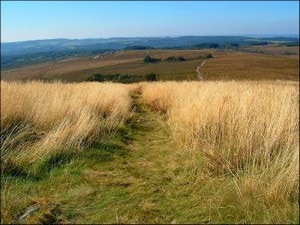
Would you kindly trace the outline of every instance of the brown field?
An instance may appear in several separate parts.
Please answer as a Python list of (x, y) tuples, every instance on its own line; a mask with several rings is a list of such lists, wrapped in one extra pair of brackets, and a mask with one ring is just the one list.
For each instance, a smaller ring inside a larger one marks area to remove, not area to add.
[(107, 74), (113, 74), (120, 73), (118, 74), (141, 75), (145, 75), (153, 72), (158, 75), (160, 80), (195, 80), (196, 76), (196, 68), (202, 63), (204, 59), (198, 59), (194, 59), (186, 61), (180, 62), (162, 62), (150, 64), (150, 63), (146, 64), (140, 60), (135, 62), (127, 63), (104, 67), (99, 68), (92, 71), (87, 71), (70, 74), (67, 74), (62, 77), (56, 77), (61, 78), (70, 81), (78, 81), (87, 80), (91, 75), (96, 73)]
[[(126, 68), (131, 66), (136, 67), (145, 66), (137, 72), (146, 73), (148, 71), (152, 72), (151, 65), (144, 65), (143, 60), (148, 54), (152, 57), (160, 58), (164, 59), (170, 56), (181, 56), (191, 60), (197, 58), (201, 55), (210, 51), (194, 50), (196, 51), (188, 50), (149, 50), (147, 51), (120, 51), (112, 54), (100, 55), (100, 57), (96, 59), (92, 57), (87, 57), (68, 59), (55, 62), (51, 62), (14, 69), (1, 71), (1, 78), (7, 80), (32, 79), (59, 79), (71, 81), (80, 81), (85, 80), (94, 73), (101, 71), (101, 68), (107, 68), (103, 71), (107, 71), (114, 66), (121, 69)], [(193, 62), (187, 69), (187, 74), (192, 74), (196, 68), (195, 63), (197, 64), (197, 62)], [(166, 67), (164, 63), (157, 67)], [(169, 74), (175, 71), (169, 69)], [(201, 59), (197, 61), (201, 63)], [(125, 71), (121, 71), (122, 75)], [(181, 65), (178, 66), (180, 69)]]
[(2, 71), (1, 74), (2, 79), (8, 80), (31, 79), (41, 79), (59, 76), (63, 76), (64, 74), (68, 74), (86, 70), (92, 70), (100, 67), (119, 64), (126, 63), (134, 61), (138, 61), (141, 57), (137, 52), (133, 55), (130, 53), (124, 57), (124, 54), (122, 52), (112, 55), (107, 55), (94, 59), (91, 57), (87, 57), (68, 59), (55, 62), (55, 61), (51, 62), (43, 63), (36, 65), (32, 65), (20, 68)]
[(241, 47), (240, 50), (242, 50), (254, 53), (258, 53), (276, 55), (282, 55), (296, 58), (299, 57), (299, 46), (286, 46), (272, 45), (268, 45), (264, 46), (263, 45), (259, 46)]
[[(243, 53), (232, 51), (179, 50), (149, 50), (147, 51), (121, 51), (111, 54), (102, 55), (96, 59), (90, 57), (76, 58), (34, 65), (16, 69), (7, 70), (1, 72), (1, 78), (7, 80), (23, 80), (34, 79), (51, 80), (56, 79), (68, 81), (85, 81), (95, 73), (110, 74), (116, 73), (134, 75), (145, 75), (153, 72), (159, 75), (160, 80), (196, 80), (196, 69), (205, 59), (198, 56), (210, 53), (217, 57), (208, 60), (200, 70), (203, 75), (205, 80), (260, 80), (269, 79), (274, 80), (278, 79), (283, 80), (299, 80), (299, 56), (290, 56), (268, 55), (248, 53)], [(182, 62), (162, 62), (150, 64), (143, 63), (143, 58), (148, 54), (152, 57), (164, 59), (170, 56), (181, 56), (189, 60)], [(264, 47), (274, 51), (278, 48), (280, 48), (282, 52), (284, 48), (289, 48), (291, 47)]]
[(299, 57), (295, 58), (280, 56), (263, 55), (259, 54), (243, 53), (236, 53), (219, 53), (216, 58), (209, 60), (205, 63), (201, 69), (205, 80), (231, 80), (233, 79), (242, 80), (299, 80)]

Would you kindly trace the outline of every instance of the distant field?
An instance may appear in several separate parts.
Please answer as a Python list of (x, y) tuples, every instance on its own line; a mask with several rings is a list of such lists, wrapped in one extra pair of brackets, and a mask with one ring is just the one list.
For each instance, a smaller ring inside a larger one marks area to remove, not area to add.
[(147, 64), (140, 61), (136, 62), (120, 64), (111, 66), (104, 67), (91, 71), (80, 72), (73, 74), (68, 74), (61, 78), (65, 79), (69, 81), (78, 81), (85, 80), (93, 74), (95, 73), (108, 74), (113, 74), (118, 73), (122, 74), (139, 75), (143, 75), (148, 74), (153, 72), (157, 74), (160, 80), (194, 80), (196, 77), (196, 70), (197, 66), (203, 62), (203, 59), (197, 59), (188, 61), (180, 62), (158, 62), (160, 63)]
[[(286, 48), (298, 49), (296, 47), (271, 47), (255, 46), (250, 48), (253, 50), (262, 48), (266, 51), (273, 55), (246, 53), (237, 52), (232, 50), (221, 51), (195, 50), (138, 50), (121, 51), (110, 54), (105, 54), (96, 56), (68, 59), (24, 67), (16, 69), (6, 70), (1, 72), (1, 78), (7, 80), (26, 80), (34, 79), (51, 80), (56, 79), (68, 81), (85, 81), (94, 74), (98, 73), (103, 74), (141, 75), (143, 76), (150, 73), (156, 73), (160, 80), (196, 80), (196, 68), (206, 60), (206, 58), (200, 57), (208, 53), (217, 56), (213, 59), (209, 59), (200, 70), (203, 75), (205, 80), (230, 80), (234, 79), (241, 80), (261, 80), (268, 79), (299, 80), (299, 55), (283, 56), (285, 55), (275, 55)], [(187, 61), (177, 62), (172, 62), (144, 63), (143, 60), (146, 55), (164, 60), (168, 57), (172, 56), (176, 57), (181, 56), (188, 60)]]
[[(178, 73), (181, 79), (190, 79), (196, 75), (196, 66), (204, 60), (199, 58), (200, 55), (210, 51), (192, 50), (146, 50), (144, 51), (120, 51), (113, 54), (100, 55), (96, 58), (92, 57), (88, 57), (76, 58), (58, 61), (23, 67), (21, 68), (2, 71), (1, 75), (2, 79), (8, 80), (17, 79), (43, 79), (48, 80), (53, 78), (71, 81), (80, 81), (85, 80), (94, 73), (102, 72), (107, 72), (112, 73), (116, 71), (120, 73), (130, 73), (137, 74), (153, 72), (161, 73), (163, 79), (164, 76), (168, 77), (173, 76), (169, 79), (176, 79), (177, 73)], [(171, 56), (181, 56), (190, 60), (185, 62), (163, 62), (151, 65), (143, 63), (143, 58), (149, 54), (152, 57), (164, 59)]]
[(241, 50), (244, 50), (249, 52), (258, 53), (268, 54), (279, 55), (294, 56), (298, 57), (299, 55), (299, 46), (288, 46), (270, 45), (260, 45), (258, 46), (251, 46), (241, 47)]
[(233, 79), (244, 80), (265, 80), (269, 79), (274, 80), (278, 79), (283, 80), (299, 80), (299, 63), (298, 58), (292, 57), (294, 58), (289, 57), (268, 55), (255, 54), (247, 53), (219, 53), (217, 57), (208, 61), (202, 66), (201, 70), (204, 75), (204, 80), (229, 80)]
[(140, 60), (143, 56), (143, 52), (139, 52), (133, 53), (127, 51), (125, 55), (124, 52), (120, 52), (113, 55), (102, 55), (95, 59), (91, 57), (74, 58), (57, 61), (50, 62), (14, 69), (2, 71), (1, 75), (2, 79), (10, 80), (15, 79), (41, 79), (50, 78), (58, 76), (62, 77), (66, 74), (70, 74), (86, 70), (92, 70), (100, 67), (131, 62)]

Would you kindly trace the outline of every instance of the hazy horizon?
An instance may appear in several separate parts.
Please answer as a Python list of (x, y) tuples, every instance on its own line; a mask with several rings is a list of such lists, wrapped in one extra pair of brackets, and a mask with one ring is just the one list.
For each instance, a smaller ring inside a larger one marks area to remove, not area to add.
[(206, 2), (202, 1), (196, 2), (184, 1), (146, 2), (62, 2), (41, 2), (37, 1), (31, 2), (6, 2), (1, 2), (1, 42), (16, 42), (20, 41), (54, 39), (62, 38), (71, 39), (107, 38), (120, 37), (158, 37), (181, 36), (225, 36), (264, 35), (299, 35), (299, 1), (283, 2), (224, 2)]
[(108, 37), (102, 38), (104, 37), (82, 38), (72, 38), (58, 37), (54, 38), (38, 39), (32, 39), (17, 41), (9, 41), (3, 42), (1, 39), (1, 43), (12, 43), (21, 42), (38, 41), (62, 39), (71, 40), (79, 40), (98, 39), (105, 39), (124, 38), (164, 38), (170, 37), (168, 38), (183, 37), (208, 37), (229, 36), (227, 37), (233, 36), (231, 37), (238, 36), (244, 37), (259, 38), (264, 38), (281, 37), (285, 37), (289, 38), (290, 37), (292, 38), (299, 37), (299, 34), (237, 34), (231, 35), (233, 34), (224, 34), (220, 35), (167, 35), (147, 36), (120, 36)]

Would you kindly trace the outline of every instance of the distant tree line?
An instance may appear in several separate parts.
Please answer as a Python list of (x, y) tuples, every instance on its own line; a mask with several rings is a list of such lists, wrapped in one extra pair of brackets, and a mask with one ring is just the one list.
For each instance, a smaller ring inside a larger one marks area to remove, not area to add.
[(7, 69), (20, 67), (28, 65), (36, 64), (51, 61), (65, 59), (65, 58), (87, 56), (93, 54), (102, 54), (110, 50), (87, 50), (83, 51), (79, 50), (66, 50), (64, 51), (53, 51), (37, 53), (29, 53), (18, 55), (1, 55), (1, 69)]
[(176, 57), (172, 56), (167, 58), (163, 61), (170, 61), (174, 62), (179, 61), (187, 61), (185, 58), (180, 56), (178, 57)]
[(299, 42), (290, 42), (288, 43), (279, 43), (280, 46), (299, 46)]
[(172, 62), (181, 61), (188, 61), (183, 57), (181, 56), (177, 57), (171, 56), (163, 60), (159, 58), (155, 58), (150, 56), (146, 56), (143, 61), (146, 63), (152, 63), (164, 61)]
[(186, 50), (203, 49), (211, 49), (234, 48), (240, 47), (241, 45), (237, 43), (233, 42), (234, 43), (226, 43), (221, 45), (218, 43), (202, 43), (194, 45), (179, 46), (175, 47), (170, 47), (162, 48), (160, 49), (173, 50)]
[(238, 47), (241, 46), (237, 43), (230, 43), (230, 46), (233, 47)]
[(221, 46), (217, 43), (202, 43), (194, 45), (193, 44), (192, 48), (199, 49), (210, 48), (208, 49), (214, 48), (218, 48)]
[(154, 73), (149, 73), (151, 74), (146, 74), (145, 77), (146, 81), (157, 81), (158, 79), (158, 75)]
[(249, 45), (268, 45), (268, 42), (250, 42)]
[(156, 48), (149, 46), (135, 45), (137, 46), (128, 46), (123, 49), (125, 50), (152, 50)]
[(125, 83), (132, 83), (144, 81), (157, 81), (158, 79), (158, 75), (154, 73), (150, 73), (145, 75), (137, 75), (119, 74), (120, 73), (112, 74), (103, 74), (97, 73), (88, 78), (87, 81), (106, 82)]

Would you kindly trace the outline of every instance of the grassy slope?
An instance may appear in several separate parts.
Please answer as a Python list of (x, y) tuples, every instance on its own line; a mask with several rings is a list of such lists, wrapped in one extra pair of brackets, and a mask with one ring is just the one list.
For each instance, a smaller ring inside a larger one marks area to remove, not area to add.
[[(191, 80), (196, 79), (196, 68), (204, 61), (199, 56), (209, 52), (217, 57), (204, 65), (203, 70), (206, 80), (235, 79), (248, 79), (252, 80), (265, 79), (278, 79), (299, 80), (299, 55), (288, 56), (276, 55), (279, 47), (272, 47), (268, 46), (268, 53), (273, 55), (245, 53), (238, 53), (233, 50), (227, 50), (223, 52), (204, 50), (159, 50), (137, 51), (122, 51), (111, 54), (103, 55), (96, 59), (92, 57), (84, 57), (73, 59), (69, 59), (34, 65), (16, 69), (7, 70), (1, 72), (1, 77), (7, 79), (42, 79), (47, 80), (60, 79), (68, 81), (82, 81), (96, 73), (101, 73), (108, 74), (115, 73), (135, 75), (144, 75), (148, 73), (154, 72), (160, 75), (161, 80)], [(183, 62), (164, 62), (149, 64), (143, 63), (143, 58), (148, 54), (152, 57), (164, 59), (171, 56), (181, 56), (190, 60)], [(258, 47), (251, 47), (252, 51)]]
[[(41, 206), (40, 210), (27, 217), (25, 222), (31, 223), (35, 222), (94, 223), (242, 223), (259, 222), (274, 223), (287, 222), (276, 216), (278, 212), (274, 208), (274, 212), (259, 207), (259, 198), (247, 211), (243, 211), (242, 203), (236, 193), (234, 179), (230, 177), (212, 177), (201, 170), (201, 158), (197, 153), (177, 152), (173, 143), (164, 117), (150, 110), (142, 104), (139, 95), (134, 95), (135, 111), (132, 117), (116, 136), (86, 151), (80, 156), (52, 169), (50, 173), (39, 179), (31, 178), (2, 177), (2, 199), (1, 203), (2, 223), (14, 221), (30, 204), (37, 203)], [(298, 211), (296, 205), (294, 209), (289, 210), (290, 215), (289, 222), (297, 222)]]
[[(217, 52), (211, 53), (217, 58), (211, 59), (203, 66), (201, 70), (205, 76), (205, 80), (230, 80), (234, 79), (239, 80), (294, 80), (299, 80), (299, 56), (287, 57), (289, 56), (283, 56), (246, 53), (240, 53), (228, 51), (226, 52)], [(80, 71), (73, 73), (65, 74), (62, 76), (57, 76), (56, 79), (64, 79), (70, 81), (80, 81), (85, 80), (93, 74), (95, 73), (110, 74), (115, 73), (135, 75), (144, 75), (153, 72), (159, 75), (161, 80), (196, 80), (196, 68), (206, 59), (202, 58), (197, 58), (196, 54), (200, 55), (200, 53), (194, 52), (188, 53), (180, 53), (185, 57), (190, 60), (183, 62), (162, 62), (150, 64), (143, 63), (142, 60), (138, 61), (125, 63), (102, 67), (96, 69)], [(154, 51), (151, 55), (152, 56), (164, 58), (174, 55), (180, 55), (178, 51), (171, 52), (170, 50), (163, 53)]]
[[(139, 102), (139, 96), (133, 96), (136, 100), (137, 111), (127, 125), (115, 136), (104, 143), (100, 143), (76, 158), (57, 166), (42, 178), (2, 177), (2, 190), (1, 213), (2, 223), (7, 223), (13, 221), (32, 203), (37, 202), (42, 208), (38, 211), (27, 217), (27, 222), (54, 222), (58, 220), (62, 222), (81, 223), (181, 223), (221, 223), (241, 223), (245, 222), (260, 223), (299, 223), (297, 203), (283, 214), (288, 215), (288, 221), (281, 218), (277, 207), (269, 206), (272, 210), (262, 208), (259, 202), (260, 196), (254, 196), (257, 201), (246, 211), (241, 210), (243, 203), (236, 194), (234, 180), (227, 177), (210, 177), (201, 171), (201, 156), (176, 152), (165, 121), (160, 115), (149, 110)], [(110, 68), (102, 68), (108, 70), (116, 68), (116, 70), (127, 68), (132, 71), (131, 64), (126, 64)], [(212, 62), (206, 62), (205, 66), (209, 66)], [(211, 64), (211, 69), (215, 69), (215, 65)], [(168, 71), (168, 66), (164, 65)], [(248, 198), (253, 199), (253, 195)]]
[[(92, 57), (86, 57), (74, 58), (28, 66), (20, 68), (1, 71), (1, 77), (9, 80), (14, 79), (43, 79), (47, 80), (55, 79), (59, 79), (75, 81), (81, 81), (95, 73), (100, 72), (102, 67), (109, 68), (114, 67), (122, 69), (123, 66), (125, 70), (128, 65), (140, 67), (145, 56), (149, 55), (153, 57), (164, 59), (171, 56), (175, 56), (176, 57), (181, 56), (188, 59), (193, 59), (197, 58), (201, 55), (211, 51), (201, 50), (144, 50), (138, 51), (130, 50), (128, 51), (122, 51), (111, 54), (102, 55), (95, 59)], [(192, 67), (186, 68), (188, 73), (194, 73), (195, 67), (193, 64)], [(157, 66), (164, 70), (165, 63), (159, 63)], [(148, 72), (148, 70), (144, 71), (143, 69), (139, 71), (143, 75)], [(172, 65), (176, 65), (176, 63), (172, 63)], [(169, 70), (169, 74), (173, 71)], [(123, 71), (118, 71), (123, 74)], [(183, 64), (180, 63), (179, 66)]]
[(45, 219), (45, 214), (52, 214), (48, 221), (62, 220), (63, 222), (82, 223), (87, 222), (91, 223), (142, 222), (150, 222), (161, 221), (170, 222), (172, 213), (168, 204), (174, 203), (166, 200), (164, 189), (169, 189), (171, 179), (166, 168), (166, 160), (172, 153), (172, 145), (163, 122), (157, 114), (150, 112), (139, 103), (137, 103), (137, 112), (128, 123), (128, 127), (123, 129), (112, 139), (83, 153), (80, 157), (52, 170), (49, 175), (40, 180), (22, 179), (2, 177), (2, 196), (6, 196), (2, 201), (2, 223), (10, 222), (14, 213), (20, 213), (34, 201), (42, 205), (40, 210), (27, 218), (27, 222), (35, 222)]
[(63, 77), (56, 77), (65, 79), (69, 81), (78, 81), (87, 80), (91, 75), (95, 73), (108, 74), (114, 74), (116, 73), (134, 75), (145, 75), (153, 72), (159, 75), (159, 80), (194, 80), (196, 76), (196, 68), (202, 63), (204, 59), (194, 59), (189, 61), (177, 62), (168, 62), (150, 63), (148, 64), (141, 61), (125, 64), (121, 64), (113, 66), (104, 67), (91, 71), (87, 71), (71, 74), (64, 75)]

